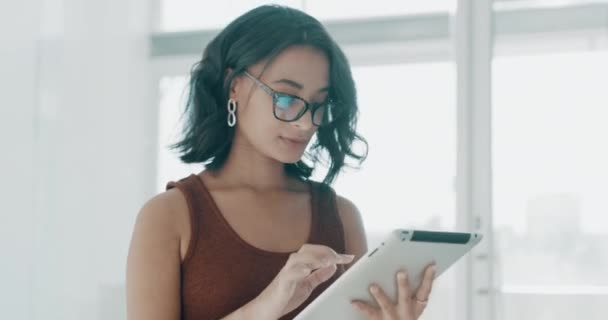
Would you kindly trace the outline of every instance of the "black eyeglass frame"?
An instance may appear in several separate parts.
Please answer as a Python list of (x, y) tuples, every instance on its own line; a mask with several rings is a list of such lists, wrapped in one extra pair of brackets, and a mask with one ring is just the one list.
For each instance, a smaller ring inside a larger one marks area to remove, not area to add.
[[(324, 107), (329, 111), (329, 106), (333, 106), (336, 102), (330, 99), (325, 101), (321, 103), (311, 103), (300, 97), (295, 95), (290, 94), (277, 91), (273, 89), (246, 71), (243, 71), (244, 74), (252, 80), (263, 90), (272, 97), (273, 101), (272, 104), (273, 110), (273, 114), (276, 119), (280, 121), (287, 122), (294, 122), (298, 120), (309, 110), (311, 110), (311, 121), (315, 126), (319, 127), (323, 127), (335, 122), (338, 116), (334, 117), (330, 122), (326, 123), (319, 124), (315, 123), (314, 118), (315, 112), (320, 109)], [(279, 117), (276, 112), (277, 109), (276, 105), (279, 95), (288, 96), (292, 98), (300, 100), (304, 103), (304, 108), (298, 112), (294, 119), (289, 120), (285, 119)]]

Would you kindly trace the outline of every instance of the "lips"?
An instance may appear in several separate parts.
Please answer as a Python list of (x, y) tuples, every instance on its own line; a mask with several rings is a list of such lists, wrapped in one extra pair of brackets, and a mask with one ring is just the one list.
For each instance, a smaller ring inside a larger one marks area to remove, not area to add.
[(281, 137), (281, 139), (286, 140), (288, 142), (295, 144), (305, 144), (309, 141), (308, 140), (299, 138), (295, 138)]

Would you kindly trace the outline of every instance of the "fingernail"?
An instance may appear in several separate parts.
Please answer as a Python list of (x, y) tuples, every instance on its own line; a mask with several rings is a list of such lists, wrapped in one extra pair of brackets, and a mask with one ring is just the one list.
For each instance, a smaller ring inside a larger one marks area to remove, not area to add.
[(354, 255), (344, 254), (340, 254), (341, 259), (342, 257), (343, 262), (344, 260), (349, 261), (353, 260), (355, 256)]
[(370, 291), (373, 293), (377, 293), (378, 291), (378, 287), (374, 285), (370, 286)]
[(406, 273), (404, 271), (400, 271), (399, 273), (398, 271), (398, 276), (400, 280), (405, 280), (406, 278)]

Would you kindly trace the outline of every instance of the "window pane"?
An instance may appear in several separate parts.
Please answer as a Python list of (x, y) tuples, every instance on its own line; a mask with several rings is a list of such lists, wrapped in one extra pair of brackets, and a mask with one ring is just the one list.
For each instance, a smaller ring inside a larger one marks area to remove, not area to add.
[(493, 63), (494, 215), (498, 260), (497, 274), (501, 283), (500, 308), (501, 319), (606, 319), (608, 295), (608, 203), (605, 198), (608, 187), (608, 149), (607, 138), (608, 102), (608, 51), (496, 58)]
[(418, 0), (414, 1), (394, 0), (378, 0), (371, 2), (367, 0), (335, 1), (317, 0), (305, 0), (305, 10), (312, 15), (321, 20), (341, 19), (352, 18), (364, 18), (382, 16), (389, 16), (438, 12), (453, 12), (456, 5), (456, 0), (444, 0), (424, 1)]
[(264, 1), (256, 0), (207, 1), (187, 0), (160, 0), (160, 31), (174, 31), (200, 29), (213, 29), (223, 27), (240, 15), (257, 6), (270, 3), (284, 5), (303, 10), (320, 20), (359, 18), (440, 12), (454, 12), (456, 0), (413, 1), (393, 0), (379, 0), (372, 2), (365, 0), (348, 1), (294, 0)]
[[(174, 31), (200, 29), (214, 29), (223, 27), (242, 14), (258, 6), (269, 3), (268, 1), (254, 0), (228, 0), (222, 1), (200, 0), (160, 0), (160, 27), (161, 31)], [(286, 5), (295, 8), (301, 9), (301, 0), (280, 0), (270, 2), (275, 4)]]
[(192, 173), (198, 173), (203, 169), (202, 165), (194, 164), (184, 164), (178, 157), (177, 151), (169, 148), (170, 145), (176, 143), (180, 138), (183, 125), (182, 116), (187, 101), (188, 93), (187, 86), (189, 77), (185, 76), (176, 76), (174, 77), (162, 77), (159, 85), (160, 101), (159, 106), (158, 129), (158, 147), (157, 188), (158, 192), (163, 192), (167, 183), (187, 176)]
[[(426, 226), (434, 228), (451, 228), (454, 224), (454, 200), (452, 180), (455, 174), (455, 78), (453, 63), (438, 63), (358, 67), (352, 68), (357, 87), (360, 112), (359, 121), (359, 131), (369, 142), (369, 155), (360, 171), (350, 170), (340, 177), (335, 187), (355, 202), (363, 213), (368, 232), (384, 232), (398, 226)], [(373, 195), (370, 190), (376, 191)]]
[(494, 9), (499, 10), (508, 9), (532, 8), (539, 7), (560, 7), (585, 4), (603, 3), (607, 3), (608, 0), (562, 0), (558, 1), (552, 0), (495, 0), (494, 5)]
[[(337, 192), (352, 200), (360, 209), (368, 235), (369, 248), (375, 247), (390, 229), (404, 227), (452, 230), (455, 226), (455, 195), (453, 191), (453, 179), (455, 175), (456, 151), (455, 72), (454, 65), (449, 62), (436, 63), (356, 67), (352, 69), (357, 87), (360, 111), (359, 131), (369, 142), (369, 156), (359, 171), (349, 170), (339, 177), (334, 186)], [(433, 304), (425, 313), (425, 320), (448, 319), (456, 312), (453, 295), (457, 292), (454, 288), (453, 268), (440, 278), (433, 293)], [(320, 171), (316, 176), (319, 181), (323, 178)]]

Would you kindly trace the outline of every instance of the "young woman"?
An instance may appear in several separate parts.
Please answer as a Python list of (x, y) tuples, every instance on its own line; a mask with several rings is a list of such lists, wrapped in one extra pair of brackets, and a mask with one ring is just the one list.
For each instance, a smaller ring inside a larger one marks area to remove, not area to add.
[[(192, 69), (188, 107), (188, 121), (183, 139), (176, 144), (185, 163), (205, 163), (206, 170), (167, 185), (167, 190), (148, 201), (138, 214), (128, 258), (127, 281), (128, 318), (132, 320), (207, 319), (291, 319), (324, 290), (368, 249), (360, 213), (352, 202), (336, 194), (329, 186), (349, 158), (362, 161), (366, 154), (357, 154), (351, 147), (355, 141), (365, 142), (355, 131), (357, 111), (356, 93), (347, 58), (319, 22), (301, 11), (281, 6), (262, 6), (246, 13), (227, 26), (207, 47), (201, 61)], [(370, 301), (354, 301), (352, 306), (371, 319), (417, 319), (424, 309), (431, 291), (434, 270), (429, 266), (421, 288), (409, 288), (405, 271), (396, 276), (399, 297), (388, 297), (381, 288), (370, 283), (370, 289), (379, 307)], [(323, 159), (327, 160), (328, 172), (322, 184), (309, 179), (315, 165)], [(306, 147), (312, 139), (311, 149), (305, 155)]]

